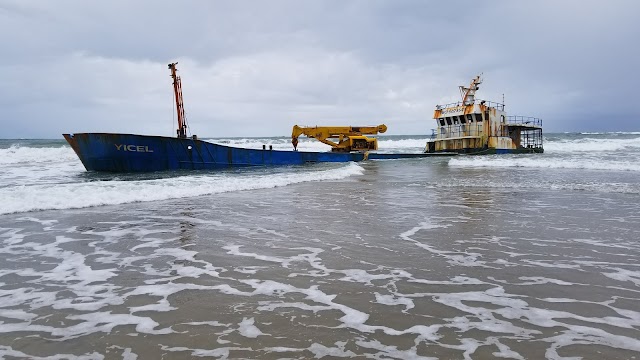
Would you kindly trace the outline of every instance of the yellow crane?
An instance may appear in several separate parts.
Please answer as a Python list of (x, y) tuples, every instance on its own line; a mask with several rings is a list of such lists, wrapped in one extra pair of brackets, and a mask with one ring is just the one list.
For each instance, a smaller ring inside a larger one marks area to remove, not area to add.
[[(364, 136), (363, 134), (373, 135), (386, 132), (387, 128), (384, 124), (376, 126), (334, 126), (324, 127), (320, 126), (308, 127), (301, 127), (297, 125), (293, 125), (292, 136), (292, 144), (297, 151), (298, 137), (304, 135), (310, 138), (314, 138), (321, 142), (331, 146), (333, 152), (341, 152), (360, 151), (377, 150), (377, 139)], [(337, 143), (328, 139), (338, 139)]]

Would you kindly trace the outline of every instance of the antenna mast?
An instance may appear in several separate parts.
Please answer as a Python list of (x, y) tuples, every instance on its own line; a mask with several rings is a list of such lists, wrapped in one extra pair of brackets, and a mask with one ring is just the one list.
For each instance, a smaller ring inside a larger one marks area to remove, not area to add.
[(462, 105), (470, 105), (474, 104), (475, 100), (475, 92), (480, 89), (478, 85), (482, 83), (481, 74), (473, 78), (469, 86), (470, 87), (459, 86), (460, 91), (462, 99)]
[(176, 103), (177, 117), (178, 124), (177, 133), (177, 138), (187, 138), (186, 131), (187, 127), (186, 123), (186, 119), (184, 111), (183, 99), (182, 94), (181, 81), (180, 77), (175, 73), (177, 72), (176, 65), (178, 64), (177, 62), (168, 64), (168, 67), (171, 71), (171, 76), (173, 79), (174, 94)]

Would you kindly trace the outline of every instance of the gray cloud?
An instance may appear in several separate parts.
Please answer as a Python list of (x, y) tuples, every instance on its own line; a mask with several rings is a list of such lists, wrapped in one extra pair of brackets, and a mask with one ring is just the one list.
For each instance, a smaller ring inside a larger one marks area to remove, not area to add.
[(171, 82), (166, 64), (177, 59), (182, 77), (187, 114), (192, 131), (202, 136), (286, 136), (294, 124), (388, 124), (391, 134), (428, 134), (433, 127), (432, 112), (435, 104), (458, 100), (457, 86), (468, 83), (471, 77), (483, 71), (485, 80), (478, 97), (500, 101), (504, 93), (508, 113), (543, 117), (546, 131), (622, 131), (639, 130), (635, 91), (640, 81), (638, 68), (640, 27), (635, 18), (640, 9), (637, 1), (535, 1), (459, 1), (443, 3), (432, 1), (230, 1), (226, 2), (114, 1), (107, 2), (14, 0), (0, 2), (0, 70), (4, 76), (0, 88), (0, 138), (29, 137), (57, 138), (61, 132), (97, 131), (173, 135), (174, 122)]

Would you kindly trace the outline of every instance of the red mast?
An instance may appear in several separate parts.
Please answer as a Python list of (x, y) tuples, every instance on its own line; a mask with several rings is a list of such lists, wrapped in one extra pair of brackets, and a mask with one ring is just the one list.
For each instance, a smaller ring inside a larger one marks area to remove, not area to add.
[(186, 121), (184, 110), (182, 92), (181, 85), (181, 81), (180, 77), (176, 75), (177, 70), (176, 68), (177, 62), (168, 64), (168, 66), (171, 71), (171, 76), (173, 79), (174, 92), (176, 104), (178, 121), (177, 136), (179, 138), (187, 138), (186, 131), (187, 128)]

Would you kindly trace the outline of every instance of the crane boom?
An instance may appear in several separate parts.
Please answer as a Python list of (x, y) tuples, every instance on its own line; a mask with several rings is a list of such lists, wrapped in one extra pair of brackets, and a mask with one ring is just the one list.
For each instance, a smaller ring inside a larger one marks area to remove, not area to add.
[[(384, 124), (376, 126), (326, 126), (302, 127), (295, 124), (292, 131), (292, 143), (295, 149), (297, 148), (298, 138), (301, 134), (310, 138), (314, 138), (321, 142), (331, 146), (333, 152), (344, 152), (373, 150), (377, 150), (377, 139), (364, 136), (364, 134), (373, 135), (386, 132), (387, 128)], [(328, 139), (338, 139), (337, 143)]]
[(182, 92), (181, 81), (180, 77), (176, 75), (177, 70), (176, 66), (178, 62), (168, 64), (168, 67), (171, 71), (171, 76), (173, 80), (174, 94), (175, 99), (176, 103), (177, 119), (178, 122), (177, 135), (178, 138), (186, 138), (187, 130), (186, 120), (183, 101)]

